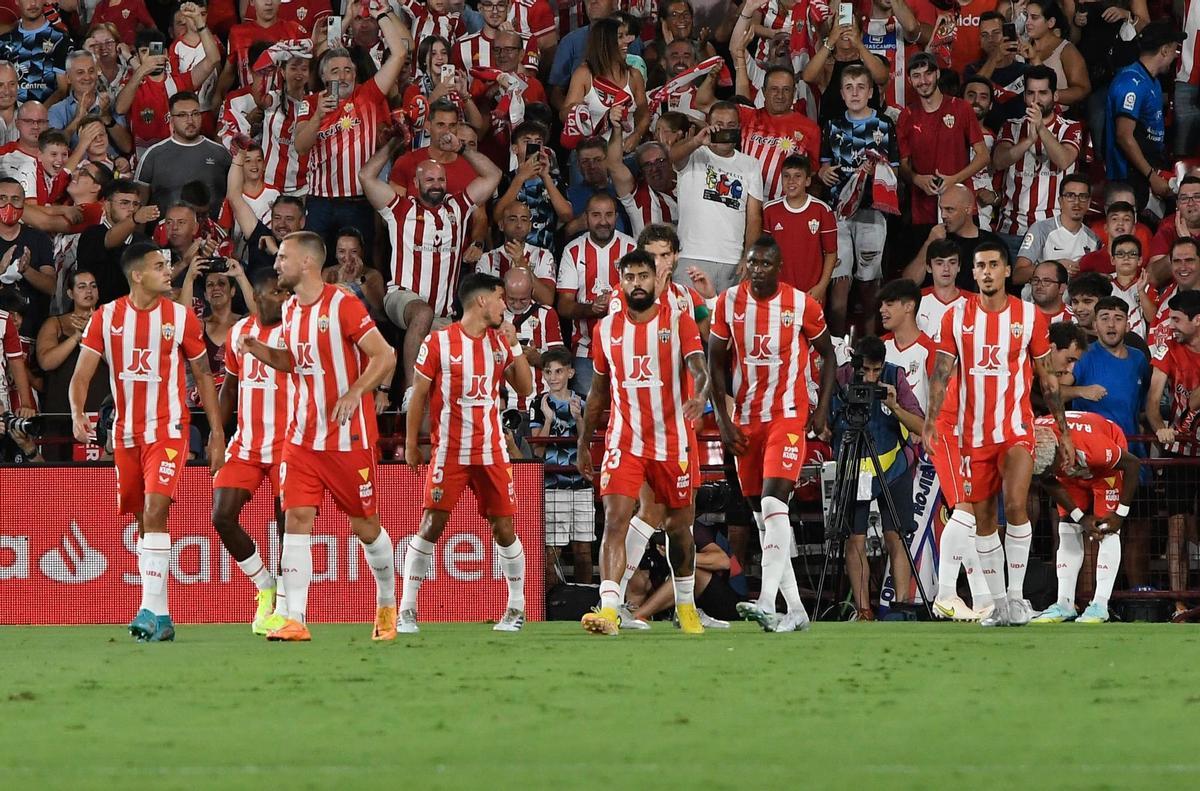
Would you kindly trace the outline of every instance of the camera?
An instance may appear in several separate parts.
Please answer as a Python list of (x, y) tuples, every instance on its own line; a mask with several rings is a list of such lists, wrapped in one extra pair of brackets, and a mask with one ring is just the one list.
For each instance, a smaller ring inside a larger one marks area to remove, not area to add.
[(844, 394), (845, 416), (852, 427), (863, 428), (869, 421), (873, 404), (887, 399), (887, 390), (880, 384), (866, 382), (863, 367), (864, 360), (861, 354), (854, 352), (851, 356), (851, 363), (854, 373), (851, 382), (846, 385)]
[(503, 411), (501, 415), (502, 428), (506, 431), (515, 433), (522, 427), (522, 412), (515, 409), (509, 409)]
[(206, 258), (205, 261), (206, 273), (226, 273), (228, 269), (227, 259), (217, 256)]
[(20, 432), (31, 438), (41, 438), (45, 429), (45, 419), (41, 416), (36, 416), (24, 418), (16, 416), (13, 412), (0, 414), (0, 423), (4, 428), (6, 433)]

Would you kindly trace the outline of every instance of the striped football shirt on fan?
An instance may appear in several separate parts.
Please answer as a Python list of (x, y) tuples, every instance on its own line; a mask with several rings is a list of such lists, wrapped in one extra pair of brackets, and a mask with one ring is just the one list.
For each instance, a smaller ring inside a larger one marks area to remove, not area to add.
[[(617, 264), (621, 257), (634, 249), (635, 243), (632, 238), (615, 231), (613, 237), (606, 246), (597, 245), (587, 233), (567, 244), (560, 262), (557, 284), (557, 291), (573, 293), (580, 304), (592, 303), (604, 290), (616, 291), (619, 279)], [(577, 357), (587, 357), (595, 319), (575, 320), (572, 341)]]
[[(1074, 161), (1064, 169), (1058, 169), (1050, 160), (1040, 136), (1032, 132), (1027, 118), (1013, 119), (1004, 125), (996, 141), (1015, 146), (1021, 139), (1032, 138), (1034, 142), (1017, 162), (1006, 169), (1003, 174), (1005, 199), (997, 225), (997, 232), (1013, 235), (1022, 235), (1036, 222), (1055, 216), (1058, 205), (1060, 185), (1063, 177), (1076, 171)], [(1077, 153), (1082, 145), (1083, 123), (1068, 120), (1056, 115), (1045, 127), (1062, 145), (1073, 148)]]
[(656, 224), (676, 224), (678, 216), (678, 204), (675, 194), (657, 192), (643, 180), (639, 180), (635, 189), (632, 193), (619, 198), (620, 204), (625, 210), (630, 222), (631, 237), (636, 238), (647, 225)]
[(665, 302), (659, 300), (657, 312), (646, 322), (635, 322), (626, 310), (610, 313), (598, 321), (593, 332), (592, 359), (596, 375), (609, 375), (612, 409), (606, 440), (606, 458), (615, 451), (630, 453), (639, 458), (663, 461), (688, 460), (695, 434), (683, 415), (683, 403), (692, 397), (692, 383), (686, 362), (687, 357), (703, 353), (697, 325), (690, 315), (674, 310)]
[(357, 345), (365, 336), (377, 329), (361, 301), (349, 291), (339, 286), (326, 284), (318, 298), (308, 305), (301, 305), (297, 297), (289, 298), (283, 308), (284, 336), (286, 347), (293, 357), (297, 391), (289, 440), (292, 444), (316, 451), (327, 450), (345, 451), (374, 448), (377, 436), (376, 416), (373, 393), (365, 392), (355, 413), (347, 423), (339, 425), (332, 417), (335, 403), (361, 375), (369, 360)]
[(187, 438), (190, 416), (186, 403), (186, 375), (184, 363), (207, 355), (199, 319), (183, 305), (162, 298), (151, 309), (141, 310), (133, 305), (127, 295), (99, 307), (90, 319), (81, 341), (81, 347), (101, 356), (109, 365), (110, 385), (116, 408), (116, 420), (113, 431), (114, 440), (124, 448), (153, 444), (161, 440)]
[(306, 192), (311, 151), (301, 156), (294, 145), (294, 137), (303, 101), (290, 99), (282, 90), (271, 95), (271, 106), (265, 113), (263, 124), (264, 181), (281, 193), (292, 195)]
[[(362, 196), (363, 192), (358, 179), (358, 172), (376, 150), (376, 135), (379, 127), (390, 121), (390, 110), (387, 100), (373, 78), (356, 87), (351, 96), (342, 98), (338, 106), (322, 119), (315, 144), (309, 153), (309, 195), (329, 198)], [(301, 107), (298, 122), (304, 122), (316, 112), (320, 102), (320, 94), (310, 94)]]
[(388, 290), (406, 289), (422, 296), (433, 308), (435, 317), (445, 317), (451, 315), (468, 221), (474, 207), (469, 197), (462, 193), (448, 196), (435, 208), (426, 207), (414, 196), (396, 197), (378, 213), (384, 218), (393, 252), (392, 272), (393, 278)]
[(272, 349), (285, 347), (283, 323), (265, 328), (254, 315), (238, 321), (229, 331), (224, 359), (227, 374), (238, 382), (237, 409), (237, 427), (226, 451), (226, 460), (236, 458), (247, 462), (270, 464), (280, 461), (285, 437), (291, 421), (291, 410), (296, 394), (295, 380), (291, 374), (272, 368), (253, 356), (238, 352), (241, 337), (253, 337)]
[(421, 344), (414, 372), (430, 381), (431, 443), (433, 447), (431, 462), (434, 468), (443, 468), (447, 461), (462, 465), (486, 465), (510, 461), (500, 419), (501, 389), (505, 371), (514, 360), (507, 342), (498, 330), (489, 329), (479, 338), (467, 333), (460, 323), (456, 322), (443, 329), (431, 332)]

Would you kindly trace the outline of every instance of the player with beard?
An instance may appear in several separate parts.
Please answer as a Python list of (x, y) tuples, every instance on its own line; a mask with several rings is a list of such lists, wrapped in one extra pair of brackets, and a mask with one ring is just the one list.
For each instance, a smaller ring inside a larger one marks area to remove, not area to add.
[(698, 330), (692, 317), (655, 298), (656, 271), (653, 256), (637, 249), (621, 257), (618, 266), (625, 307), (602, 317), (593, 331), (592, 351), (594, 374), (579, 438), (577, 467), (586, 480), (595, 480), (590, 442), (605, 409), (612, 409), (599, 480), (605, 513), (604, 538), (601, 547), (600, 608), (582, 617), (583, 628), (593, 634), (615, 635), (619, 632), (620, 580), (626, 565), (625, 539), (643, 481), (649, 484), (656, 500), (666, 505), (664, 520), (679, 626), (687, 635), (704, 632), (694, 601), (695, 544), (690, 530), (695, 515), (694, 492), (699, 480), (698, 455), (692, 423), (702, 414), (708, 393), (708, 376)]
[(322, 268), (326, 260), (325, 244), (317, 234), (301, 231), (285, 236), (275, 261), (279, 287), (294, 292), (282, 308), (283, 347), (272, 346), (252, 334), (241, 335), (239, 354), (248, 354), (271, 367), (294, 375), (297, 395), (280, 466), (280, 482), (285, 524), (280, 570), (288, 608), (287, 622), (266, 635), (272, 641), (311, 641), (305, 621), (313, 570), (311, 538), (317, 511), (328, 491), (338, 509), (348, 516), (376, 582), (377, 607), (372, 640), (394, 640), (396, 608), (392, 541), (380, 524), (375, 487), (377, 426), (373, 392), (393, 374), (396, 356), (367, 313), (363, 303), (348, 290), (322, 281)]
[[(976, 248), (973, 271), (979, 290), (978, 299), (958, 305), (943, 318), (923, 435), (924, 446), (934, 462), (948, 500), (956, 504), (950, 520), (976, 533), (980, 564), (993, 599), (994, 610), (980, 622), (985, 626), (1025, 625), (1033, 614), (1022, 592), (1032, 533), (1026, 510), (1033, 466), (1033, 414), (1030, 396), (1033, 372), (1036, 368), (1043, 395), (1061, 433), (1060, 447), (1065, 459), (1075, 458), (1056, 378), (1048, 363), (1051, 349), (1045, 316), (1032, 304), (1007, 295), (1004, 284), (1011, 273), (1007, 249), (1001, 244), (985, 243)], [(947, 396), (948, 382), (957, 373), (958, 422), (953, 435), (941, 428), (938, 419)], [(1002, 485), (1007, 526), (1005, 548), (999, 541), (995, 499)], [(1005, 556), (1008, 564), (1008, 591), (1005, 595)]]
[(295, 385), (293, 377), (239, 351), (241, 337), (254, 337), (272, 349), (283, 345), (282, 305), (292, 295), (279, 285), (275, 271), (263, 269), (252, 276), (253, 294), (259, 312), (236, 323), (228, 332), (224, 362), (226, 375), (218, 393), (223, 426), (233, 418), (236, 404), (237, 428), (225, 453), (225, 463), (214, 480), (212, 522), (223, 545), (258, 590), (256, 611), (252, 624), (253, 634), (264, 635), (283, 626), (287, 613), (283, 592), (278, 591), (276, 579), (260, 555), (253, 539), (238, 522), (241, 512), (265, 479), (269, 479), (275, 499), (276, 526), (282, 540), (285, 521), (279, 500), (282, 453), (295, 397)]
[(1057, 74), (1046, 65), (1034, 65), (1026, 70), (1024, 95), (1026, 110), (1024, 117), (1008, 121), (1001, 130), (994, 147), (991, 165), (994, 172), (1003, 174), (1005, 199), (999, 216), (998, 232), (1012, 236), (1022, 236), (1034, 223), (1054, 216), (1058, 207), (1060, 178), (1074, 172), (1083, 137), (1083, 123), (1062, 118), (1056, 110)]
[[(810, 423), (806, 372), (812, 348), (823, 358), (818, 402), (811, 413), (811, 429), (818, 437), (825, 430), (837, 363), (820, 303), (801, 291), (779, 281), (782, 253), (773, 238), (764, 235), (753, 244), (746, 259), (747, 280), (719, 296), (709, 346), (714, 410), (723, 443), (734, 452), (741, 491), (749, 499), (760, 534), (762, 553), (762, 583), (759, 601), (739, 603), (736, 610), (746, 619), (757, 621), (767, 632), (786, 632), (808, 629), (809, 619), (802, 604), (789, 554), (793, 539), (788, 504), (805, 460), (805, 439)], [(783, 592), (788, 609), (786, 616), (775, 614), (776, 593)], [(732, 393), (727, 392), (726, 367), (733, 369)], [(734, 414), (729, 413), (727, 393), (733, 398)]]
[(400, 633), (417, 633), (417, 603), (419, 590), (432, 565), (434, 549), (464, 489), (469, 488), (477, 499), (480, 515), (491, 523), (499, 565), (508, 585), (507, 608), (493, 630), (503, 632), (519, 632), (525, 621), (525, 554), (512, 524), (516, 506), (511, 464), (500, 419), (502, 382), (524, 399), (532, 393), (532, 372), (513, 325), (504, 319), (506, 306), (503, 280), (491, 275), (475, 273), (465, 278), (457, 294), (463, 310), (463, 319), (433, 333), (420, 344), (412, 400), (407, 415), (405, 461), (415, 472), (422, 459), (418, 439), (427, 399), (431, 410), (431, 456), (426, 475), (423, 515), (418, 533), (411, 538), (405, 558), (399, 629)]

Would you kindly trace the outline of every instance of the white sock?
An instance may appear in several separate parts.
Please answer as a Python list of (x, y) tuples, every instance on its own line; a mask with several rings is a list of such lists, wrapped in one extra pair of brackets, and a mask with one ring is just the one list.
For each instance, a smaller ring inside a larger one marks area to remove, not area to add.
[(146, 609), (157, 615), (169, 615), (167, 595), (167, 579), (169, 574), (171, 539), (167, 532), (146, 533), (140, 542), (139, 559), (139, 569), (142, 585), (141, 609)]
[(619, 584), (621, 602), (624, 602), (629, 581), (636, 572), (644, 555), (648, 543), (655, 529), (637, 515), (631, 519), (625, 538), (625, 568)]
[(960, 567), (964, 564), (965, 549), (970, 540), (969, 535), (975, 524), (974, 515), (954, 509), (942, 531), (940, 538), (938, 570), (938, 588), (937, 599), (947, 599), (957, 596), (957, 581)]
[(963, 566), (966, 572), (967, 580), (972, 597), (971, 606), (977, 612), (988, 605), (992, 599), (992, 595), (982, 572), (977, 547), (977, 537), (976, 526), (973, 515), (968, 515), (972, 519), (966, 542), (963, 547)]
[(1103, 538), (1098, 549), (1097, 560), (1096, 586), (1093, 603), (1106, 609), (1111, 595), (1120, 564), (1122, 551), (1119, 534), (1109, 534)]
[(282, 579), (278, 579), (276, 587), (275, 602), (273, 615), (277, 615), (285, 618), (289, 617), (289, 610), (287, 604), (287, 600), (285, 586), (282, 582)]
[[(752, 516), (758, 531), (760, 550), (766, 543), (765, 526), (761, 512), (752, 512)], [(768, 602), (758, 601), (759, 608), (764, 612), (772, 614), (776, 613), (775, 606), (775, 600)], [(783, 583), (781, 582), (781, 588)]]
[(429, 571), (432, 562), (435, 545), (416, 534), (410, 540), (404, 560), (402, 595), (400, 606), (401, 611), (417, 609), (417, 597), (422, 583)]
[(792, 551), (795, 546), (794, 533), (789, 542), (789, 548), (785, 556), (785, 563), (779, 589), (784, 598), (789, 613), (803, 613), (807, 618), (807, 613), (800, 597), (798, 585), (792, 560)]
[(280, 565), (280, 575), (287, 594), (288, 613), (290, 618), (304, 623), (306, 618), (307, 600), (313, 572), (313, 566), (311, 550), (311, 536), (306, 534), (284, 534)]
[(249, 558), (236, 562), (239, 567), (250, 579), (259, 591), (266, 590), (276, 586), (276, 582), (274, 577), (265, 565), (256, 549)]
[(621, 605), (622, 601), (620, 595), (620, 587), (617, 582), (610, 580), (603, 580), (599, 586), (600, 604), (602, 608), (611, 608), (615, 610)]
[(672, 576), (676, 607), (682, 605), (694, 605), (694, 595), (695, 575), (680, 576), (672, 574)]
[(977, 535), (976, 546), (980, 561), (980, 568), (989, 590), (994, 600), (998, 601), (1005, 598), (1005, 580), (1004, 576), (1005, 560), (1004, 550), (997, 532), (984, 536)]
[(1056, 555), (1056, 573), (1058, 584), (1058, 594), (1057, 603), (1062, 609), (1075, 610), (1075, 594), (1078, 577), (1084, 558), (1083, 538), (1080, 526), (1073, 523), (1059, 522), (1059, 545)]
[(524, 612), (525, 606), (524, 584), (525, 576), (525, 556), (520, 538), (516, 536), (514, 542), (505, 548), (496, 543), (495, 548), (499, 558), (499, 564), (506, 580), (508, 591), (507, 607)]
[(762, 576), (759, 606), (768, 603), (773, 611), (776, 598), (784, 572), (784, 566), (790, 563), (790, 543), (789, 535), (791, 528), (787, 504), (775, 497), (762, 497), (762, 517), (764, 525), (764, 540), (762, 546)]
[(394, 551), (393, 544), (386, 530), (381, 527), (380, 534), (374, 542), (368, 545), (360, 540), (365, 559), (375, 579), (377, 591), (377, 607), (395, 606), (396, 602), (395, 596)]
[(1011, 599), (1024, 599), (1023, 589), (1025, 576), (1032, 540), (1032, 528), (1029, 522), (1019, 524), (1011, 523), (1007, 526), (1004, 548), (1008, 564), (1008, 594)]

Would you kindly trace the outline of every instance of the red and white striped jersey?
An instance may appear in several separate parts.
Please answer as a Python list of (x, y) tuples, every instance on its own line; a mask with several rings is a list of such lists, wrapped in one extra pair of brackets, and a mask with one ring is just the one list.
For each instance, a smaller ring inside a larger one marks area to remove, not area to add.
[(377, 330), (364, 305), (353, 293), (339, 286), (326, 283), (318, 299), (304, 306), (293, 295), (283, 307), (284, 340), (293, 358), (296, 390), (289, 440), (292, 444), (316, 451), (326, 450), (343, 451), (374, 448), (378, 437), (373, 392), (363, 393), (358, 409), (347, 423), (339, 425), (331, 417), (337, 401), (361, 375), (369, 360), (357, 345), (366, 335)]
[(513, 0), (509, 8), (508, 20), (519, 35), (525, 38), (529, 38), (535, 41), (545, 35), (555, 32), (556, 24), (553, 12), (547, 0)]
[(379, 212), (384, 220), (393, 252), (392, 270), (393, 277), (388, 290), (405, 289), (420, 295), (433, 307), (435, 318), (451, 315), (468, 221), (474, 208), (469, 197), (461, 193), (447, 196), (436, 208), (426, 207), (415, 195), (397, 196)]
[(309, 35), (298, 23), (279, 17), (271, 25), (263, 27), (253, 20), (233, 25), (228, 33), (229, 59), (236, 72), (239, 86), (250, 86), (253, 76), (251, 69), (253, 64), (249, 62), (249, 51), (255, 42), (262, 41), (272, 44), (282, 41), (308, 39)]
[(747, 280), (719, 295), (710, 331), (711, 336), (727, 342), (733, 351), (731, 364), (734, 419), (741, 424), (764, 422), (779, 418), (808, 417), (809, 411), (806, 372), (810, 359), (810, 342), (828, 332), (821, 305), (804, 292), (782, 283), (774, 296), (761, 300), (754, 296)]
[(956, 297), (949, 302), (944, 302), (934, 291), (933, 287), (928, 287), (922, 290), (923, 296), (916, 315), (916, 322), (921, 332), (937, 343), (940, 338), (943, 317), (957, 306), (969, 300), (973, 300), (977, 296), (969, 292), (959, 291)]
[(430, 333), (420, 346), (414, 372), (430, 381), (430, 417), (432, 450), (431, 467), (441, 470), (447, 462), (463, 465), (486, 465), (510, 461), (500, 419), (501, 389), (505, 372), (514, 360), (507, 342), (498, 330), (489, 329), (479, 338), (467, 333), (459, 321)]
[(883, 337), (886, 351), (886, 362), (891, 363), (901, 368), (912, 391), (923, 411), (928, 411), (929, 380), (932, 375), (937, 351), (936, 344), (922, 331), (912, 343), (902, 348), (890, 332)]
[(678, 216), (678, 205), (676, 197), (673, 193), (661, 193), (654, 190), (643, 180), (639, 180), (634, 191), (628, 195), (619, 198), (620, 204), (625, 210), (630, 223), (631, 236), (635, 239), (648, 224), (676, 224)]
[[(254, 213), (255, 218), (269, 226), (272, 206), (280, 193), (269, 186), (264, 185), (256, 195), (243, 192), (243, 199)], [(228, 232), (230, 237), (238, 240), (253, 233), (254, 228), (235, 228), (236, 222), (228, 198), (222, 204), (217, 224)]]
[(821, 133), (815, 122), (800, 113), (793, 111), (777, 116), (772, 115), (764, 109), (755, 109), (739, 106), (741, 129), (742, 151), (758, 160), (762, 165), (763, 188), (763, 203), (782, 197), (781, 171), (783, 160), (793, 154), (805, 154), (808, 158), (814, 174), (820, 167)]
[(254, 315), (239, 321), (229, 330), (224, 357), (226, 374), (237, 382), (237, 427), (226, 451), (226, 460), (238, 459), (252, 463), (274, 464), (280, 462), (285, 436), (291, 422), (291, 412), (296, 396), (295, 382), (292, 375), (269, 366), (251, 355), (238, 352), (239, 339), (243, 337), (257, 338), (270, 348), (285, 348), (284, 323), (269, 327), (263, 326)]
[(300, 156), (294, 145), (294, 137), (303, 101), (292, 99), (280, 90), (271, 96), (271, 105), (264, 115), (262, 142), (265, 161), (264, 181), (282, 194), (301, 195), (307, 193), (307, 186), (310, 152)]
[[(790, 7), (786, 7), (778, 0), (771, 0), (763, 10), (762, 25), (772, 30), (789, 34), (794, 42), (793, 55), (797, 54), (795, 45), (801, 46), (801, 51), (807, 54), (820, 39), (816, 29), (829, 17), (830, 11), (828, 0), (797, 0)], [(754, 59), (765, 60), (769, 58), (771, 41), (760, 36)]]
[(92, 315), (81, 341), (81, 346), (101, 356), (109, 366), (111, 391), (115, 400), (116, 418), (113, 433), (116, 442), (125, 448), (148, 445), (161, 440), (187, 438), (190, 416), (186, 404), (186, 362), (207, 356), (200, 321), (187, 307), (161, 298), (156, 305), (146, 310), (137, 309), (126, 295), (98, 308)]
[[(1004, 197), (996, 232), (1022, 236), (1035, 222), (1055, 216), (1061, 179), (1075, 171), (1074, 161), (1065, 169), (1059, 170), (1051, 160), (1040, 138), (1035, 138), (1035, 142), (1029, 147), (1021, 159), (1007, 168), (1003, 175), (1004, 186), (1001, 193)], [(1057, 115), (1046, 125), (1049, 132), (1064, 145), (1078, 150), (1082, 147), (1083, 127), (1081, 122), (1068, 120)], [(996, 141), (1014, 145), (1031, 134), (1028, 119), (1023, 117), (1006, 122)]]
[(9, 380), (7, 368), (7, 360), (16, 358), (23, 359), (24, 353), (17, 323), (8, 312), (0, 310), (0, 368), (0, 411), (7, 412), (13, 411), (14, 407), (9, 391)]
[(1031, 435), (1033, 418), (1030, 394), (1033, 373), (1032, 362), (1050, 353), (1046, 317), (1031, 303), (1009, 296), (1004, 307), (995, 312), (985, 310), (977, 299), (958, 305), (944, 316), (937, 349), (953, 356), (958, 360), (959, 413), (956, 434), (964, 446), (978, 447), (1011, 441)]
[(236, 141), (240, 138), (244, 139), (252, 137), (253, 125), (249, 117), (259, 108), (249, 87), (232, 90), (224, 99), (220, 110), (218, 134), (221, 143), (232, 152)]
[(555, 7), (555, 14), (560, 38), (564, 37), (573, 31), (588, 24), (588, 17), (584, 0), (556, 0)]
[[(481, 32), (462, 36), (455, 43), (453, 50), (453, 57), (456, 65), (464, 69), (475, 67), (489, 68), (495, 66), (492, 40)], [(520, 63), (524, 69), (532, 71), (536, 75), (540, 62), (540, 53), (535, 39), (523, 36), (522, 41), (525, 49)]]
[[(1148, 333), (1147, 318), (1142, 309), (1138, 281), (1134, 280), (1128, 287), (1124, 287), (1119, 283), (1118, 276), (1114, 273), (1109, 275), (1113, 288), (1112, 295), (1119, 297), (1125, 301), (1128, 307), (1128, 331), (1146, 340)], [(1152, 302), (1156, 301), (1157, 293), (1152, 285), (1148, 284), (1144, 287)]]
[(410, 31), (414, 42), (419, 42), (431, 36), (440, 36), (448, 40), (453, 47), (457, 39), (467, 34), (466, 25), (460, 14), (455, 12), (439, 13), (433, 10), (420, 0), (401, 0), (400, 4), (412, 21)]
[[(552, 251), (526, 242), (523, 250), (528, 259), (529, 268), (536, 279), (554, 288), (556, 283), (555, 263)], [(482, 255), (474, 267), (477, 272), (503, 278), (513, 265), (504, 248), (500, 246)]]
[(886, 106), (902, 109), (905, 104), (907, 86), (906, 73), (906, 56), (907, 44), (905, 38), (905, 32), (894, 15), (884, 18), (871, 18), (867, 20), (862, 39), (866, 49), (888, 61), (890, 76), (884, 98)]
[(1171, 299), (1178, 291), (1178, 284), (1172, 281), (1159, 295), (1156, 312), (1150, 324), (1148, 335), (1146, 339), (1152, 353), (1164, 349), (1168, 342), (1174, 340), (1174, 334), (1169, 318), (1170, 311), (1169, 304)]
[[(1163, 389), (1170, 404), (1171, 420), (1167, 425), (1178, 428), (1190, 411), (1189, 404), (1191, 393), (1200, 387), (1200, 354), (1193, 351), (1186, 345), (1172, 339), (1161, 346), (1152, 347), (1151, 366), (1166, 375), (1170, 384)], [(1177, 441), (1165, 447), (1168, 452), (1188, 456), (1200, 456), (1200, 445), (1193, 441), (1183, 442)]]
[[(542, 353), (553, 347), (563, 345), (559, 319), (554, 310), (547, 306), (534, 303), (523, 314), (517, 315), (506, 309), (504, 316), (505, 320), (511, 322), (516, 330), (520, 344)], [(540, 366), (531, 366), (533, 377), (533, 385), (530, 397), (521, 397), (512, 388), (506, 388), (506, 409), (528, 410), (531, 397), (546, 391)]]
[(627, 310), (610, 313), (599, 320), (594, 328), (591, 353), (595, 374), (610, 377), (611, 413), (606, 439), (606, 454), (625, 452), (639, 458), (688, 463), (690, 448), (695, 442), (693, 429), (683, 417), (683, 404), (692, 397), (693, 385), (686, 363), (687, 357), (703, 354), (698, 328), (691, 316), (672, 309), (660, 300), (657, 311), (647, 322), (635, 322)]
[[(996, 191), (995, 177), (990, 163), (974, 174), (971, 179), (971, 189), (977, 193), (982, 190)], [(977, 222), (978, 227), (984, 230), (992, 231), (995, 223), (995, 207), (990, 204), (978, 207)], [(989, 157), (994, 149), (996, 136), (988, 127), (980, 125), (983, 138)], [(973, 162), (976, 155), (973, 148), (969, 160)]]
[[(194, 47), (187, 44), (181, 39), (176, 39), (170, 43), (167, 52), (170, 72), (177, 74), (188, 73), (205, 59), (203, 44), (197, 43)], [(207, 111), (214, 109), (214, 95), (217, 85), (220, 69), (214, 69), (197, 92), (200, 102), (200, 109)], [(224, 59), (224, 47), (218, 39), (217, 47)]]
[[(390, 109), (385, 96), (373, 78), (358, 86), (350, 96), (342, 99), (339, 106), (322, 118), (316, 142), (309, 154), (308, 186), (310, 195), (322, 197), (357, 197), (363, 194), (358, 178), (359, 170), (376, 150), (376, 135), (379, 127), (390, 122)], [(313, 114), (319, 105), (319, 94), (310, 94), (300, 107), (298, 122), (303, 122)]]
[[(614, 232), (613, 238), (603, 247), (596, 244), (588, 233), (576, 238), (566, 246), (558, 268), (557, 291), (574, 293), (578, 303), (591, 303), (605, 291), (617, 292), (619, 277), (617, 266), (619, 259), (635, 248), (635, 241), (621, 232)], [(587, 357), (593, 328), (597, 324), (595, 319), (576, 319), (572, 339), (577, 357)]]
[(1182, 45), (1176, 81), (1200, 86), (1200, 3), (1196, 0), (1184, 0), (1183, 28), (1186, 38)]
[(1039, 312), (1042, 312), (1045, 317), (1048, 325), (1058, 322), (1074, 322), (1074, 316), (1067, 305), (1064, 303), (1061, 309), (1052, 313), (1043, 311), (1039, 307)]

